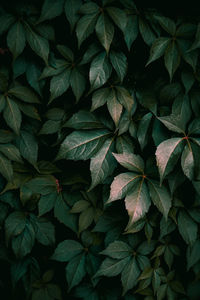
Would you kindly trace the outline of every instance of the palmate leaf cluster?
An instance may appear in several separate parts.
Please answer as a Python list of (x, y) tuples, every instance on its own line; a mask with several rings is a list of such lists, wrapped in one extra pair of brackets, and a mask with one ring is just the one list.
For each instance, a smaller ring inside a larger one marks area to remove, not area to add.
[(167, 299), (194, 300), (200, 298), (200, 238), (199, 234), (200, 214), (200, 87), (199, 64), (200, 30), (199, 18), (182, 15), (170, 16), (154, 8), (142, 7), (138, 1), (126, 0), (51, 0), (33, 1), (3, 1), (0, 8), (0, 264), (0, 290), (6, 299), (57, 300), (65, 299), (106, 300)]

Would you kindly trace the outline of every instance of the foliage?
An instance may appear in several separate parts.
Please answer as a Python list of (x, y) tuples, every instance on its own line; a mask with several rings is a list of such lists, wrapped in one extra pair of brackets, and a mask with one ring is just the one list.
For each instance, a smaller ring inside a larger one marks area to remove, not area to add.
[(2, 2), (0, 12), (0, 236), (0, 287), (7, 299), (57, 300), (66, 299), (109, 300), (200, 299), (200, 238), (199, 234), (200, 212), (200, 85), (199, 66), (200, 30), (199, 18), (182, 16), (169, 16), (154, 8), (149, 9), (129, 0), (45, 0), (41, 1), (24, 1)]

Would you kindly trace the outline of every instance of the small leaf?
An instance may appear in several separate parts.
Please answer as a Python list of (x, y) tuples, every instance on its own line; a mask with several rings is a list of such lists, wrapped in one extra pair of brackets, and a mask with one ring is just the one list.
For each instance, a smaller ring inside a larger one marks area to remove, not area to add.
[(67, 69), (65, 70), (59, 74), (55, 76), (51, 79), (50, 86), (50, 90), (51, 94), (49, 102), (49, 104), (56, 98), (60, 96), (66, 92), (69, 86), (70, 80), (69, 82), (71, 71), (70, 69)]
[(146, 66), (153, 62), (154, 61), (160, 58), (165, 52), (165, 51), (167, 48), (170, 41), (170, 40), (171, 39), (162, 37), (157, 39), (156, 39), (152, 46), (151, 47), (150, 52), (150, 56), (148, 61), (146, 65)]
[(185, 145), (181, 158), (181, 164), (184, 174), (191, 180), (193, 179), (194, 175), (194, 170), (195, 164), (194, 159), (194, 155), (190, 143), (189, 145)]
[(174, 168), (179, 158), (183, 148), (182, 138), (173, 138), (166, 140), (160, 144), (157, 148), (156, 152), (156, 156), (157, 164), (160, 175), (160, 181), (162, 182), (165, 176), (171, 172)]
[(107, 248), (99, 253), (110, 257), (116, 259), (123, 259), (131, 255), (131, 252), (132, 250), (129, 245), (121, 241), (114, 241), (113, 243), (109, 244)]
[(113, 153), (113, 155), (118, 162), (119, 163), (124, 167), (131, 171), (143, 174), (144, 168), (144, 162), (140, 156), (130, 153), (125, 153), (119, 154)]
[(186, 243), (192, 245), (196, 241), (197, 237), (198, 230), (198, 226), (193, 220), (185, 211), (181, 210), (179, 213), (178, 218), (178, 228), (180, 233), (182, 237)]
[(71, 73), (70, 79), (70, 83), (74, 94), (76, 98), (76, 101), (77, 103), (80, 99), (84, 91), (86, 86), (86, 82), (85, 78), (77, 68), (74, 68)]
[(33, 165), (35, 165), (37, 161), (38, 153), (38, 144), (34, 136), (28, 132), (23, 130), (20, 132), (20, 136), (18, 140), (19, 145), (19, 149), (22, 156), (24, 158), (30, 163)]
[(114, 122), (116, 127), (117, 127), (122, 113), (123, 108), (121, 104), (119, 103), (117, 99), (115, 90), (113, 89), (112, 88), (107, 99), (107, 107), (110, 114)]
[(99, 269), (95, 275), (95, 277), (104, 276), (111, 277), (119, 275), (123, 270), (125, 266), (126, 266), (130, 259), (130, 256), (129, 256), (119, 260), (110, 258), (106, 258), (101, 265)]
[(8, 97), (6, 97), (6, 105), (3, 113), (5, 120), (9, 127), (13, 129), (13, 130), (18, 136), (21, 125), (22, 117), (21, 118), (21, 113), (17, 105), (13, 100)]
[(50, 20), (58, 16), (62, 13), (63, 10), (63, 6), (64, 0), (45, 0), (42, 6), (41, 14), (39, 18), (38, 23), (41, 22), (48, 20)]
[(172, 78), (180, 63), (180, 56), (178, 48), (176, 44), (176, 42), (172, 41), (169, 45), (166, 51), (164, 56), (165, 66), (168, 71), (170, 78), (170, 82), (172, 79)]
[(99, 17), (95, 27), (96, 33), (101, 43), (105, 49), (108, 54), (110, 47), (110, 46), (112, 42), (114, 35), (114, 28), (113, 24), (109, 21), (108, 17), (104, 14), (101, 14)]
[(74, 240), (66, 240), (58, 244), (57, 248), (56, 248), (54, 253), (51, 258), (51, 259), (62, 262), (66, 262), (70, 261), (73, 257), (75, 257), (80, 254), (84, 250), (82, 245), (76, 241)]
[(85, 260), (86, 258), (84, 254), (81, 254), (71, 259), (66, 268), (66, 277), (68, 284), (68, 291), (70, 291), (74, 286), (78, 285), (86, 274), (85, 264)]
[(99, 89), (93, 93), (92, 100), (92, 104), (91, 111), (93, 111), (102, 106), (105, 104), (110, 93), (110, 89), (108, 88), (103, 88)]
[(111, 51), (110, 54), (110, 58), (112, 65), (116, 72), (121, 82), (122, 82), (126, 74), (127, 70), (127, 59), (123, 52), (117, 52)]
[(15, 60), (23, 51), (25, 47), (26, 40), (25, 36), (25, 32), (21, 22), (16, 22), (10, 29), (7, 36), (7, 43), (9, 48), (13, 55), (13, 59)]
[(0, 172), (3, 176), (4, 177), (9, 181), (12, 181), (13, 179), (13, 170), (11, 162), (2, 154), (0, 152)]

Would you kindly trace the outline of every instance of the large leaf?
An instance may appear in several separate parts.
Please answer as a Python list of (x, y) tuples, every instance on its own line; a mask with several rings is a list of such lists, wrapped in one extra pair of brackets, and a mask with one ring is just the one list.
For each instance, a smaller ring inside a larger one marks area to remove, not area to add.
[(109, 132), (106, 130), (96, 130), (94, 131), (76, 131), (72, 133), (68, 136), (66, 138), (61, 145), (60, 149), (57, 156), (57, 159), (63, 159), (82, 160), (86, 160), (92, 157), (99, 149), (103, 143), (105, 139), (109, 136)]

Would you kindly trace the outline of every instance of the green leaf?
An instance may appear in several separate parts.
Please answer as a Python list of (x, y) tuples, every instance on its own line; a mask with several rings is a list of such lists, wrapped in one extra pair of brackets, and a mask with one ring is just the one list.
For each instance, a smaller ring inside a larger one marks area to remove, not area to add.
[(172, 138), (162, 142), (157, 148), (156, 152), (156, 156), (157, 164), (160, 176), (160, 182), (162, 182), (165, 176), (171, 172), (174, 168), (179, 158), (183, 148), (182, 138)]
[(200, 33), (200, 22), (197, 27), (196, 36), (195, 34), (195, 39), (189, 50), (190, 51), (194, 50), (200, 47), (200, 39), (199, 41)]
[(148, 113), (143, 116), (143, 117), (140, 121), (138, 126), (137, 135), (138, 140), (141, 148), (143, 150), (145, 146), (146, 146), (148, 142), (148, 138), (149, 128), (151, 123), (152, 117), (152, 113)]
[(101, 14), (99, 17), (95, 28), (97, 36), (99, 39), (99, 40), (105, 49), (108, 54), (110, 47), (110, 46), (112, 42), (114, 35), (114, 28), (113, 24), (109, 21), (108, 17), (104, 14)]
[(12, 15), (4, 12), (0, 17), (0, 35), (1, 35), (6, 31), (8, 30), (11, 25), (15, 22), (15, 17)]
[(69, 261), (76, 256), (77, 256), (82, 253), (84, 249), (82, 245), (78, 242), (74, 240), (66, 240), (60, 243), (59, 243), (52, 256), (51, 259), (62, 262), (67, 262)]
[(38, 144), (36, 139), (33, 135), (26, 131), (22, 130), (20, 133), (20, 136), (18, 140), (20, 153), (21, 153), (22, 157), (28, 161), (31, 164), (35, 166), (37, 161), (38, 153)]
[(3, 176), (4, 177), (9, 181), (12, 181), (13, 179), (13, 170), (11, 162), (2, 154), (0, 152), (0, 172)]
[(49, 44), (47, 40), (33, 31), (31, 27), (26, 23), (26, 38), (29, 44), (29, 45), (34, 52), (43, 59), (46, 65), (48, 65), (49, 48)]
[(27, 103), (40, 103), (38, 96), (29, 88), (24, 86), (18, 85), (14, 87), (10, 89), (9, 88), (8, 94), (14, 96), (19, 99)]
[(111, 89), (109, 95), (107, 99), (107, 107), (110, 114), (114, 122), (116, 127), (117, 127), (122, 113), (123, 108), (121, 104), (118, 102), (116, 93), (114, 89)]
[(127, 64), (127, 59), (123, 52), (119, 52), (111, 51), (110, 54), (110, 58), (112, 65), (116, 72), (121, 82), (122, 82), (126, 74), (128, 65)]
[(63, 45), (57, 45), (56, 47), (60, 54), (65, 58), (67, 62), (72, 63), (73, 63), (74, 59), (74, 55), (70, 48), (67, 47)]
[(142, 158), (138, 155), (137, 155), (130, 153), (125, 153), (119, 154), (113, 153), (113, 155), (118, 162), (119, 163), (124, 167), (131, 171), (143, 174), (144, 168), (144, 162)]
[(116, 259), (123, 259), (129, 256), (131, 256), (131, 252), (132, 250), (129, 245), (121, 241), (114, 241), (113, 243), (109, 244), (107, 248), (99, 253), (110, 257)]
[(107, 99), (110, 93), (110, 89), (108, 88), (102, 88), (100, 89), (99, 89), (93, 93), (92, 100), (92, 104), (91, 111), (93, 111), (102, 106), (107, 102)]
[(172, 79), (172, 78), (180, 63), (180, 56), (178, 48), (175, 41), (172, 41), (169, 45), (166, 51), (164, 56), (165, 66), (168, 72), (170, 77), (170, 82)]
[(64, 8), (66, 16), (70, 24), (72, 30), (74, 29), (75, 25), (79, 18), (78, 12), (82, 4), (82, 1), (80, 0), (65, 0), (65, 4)]
[(13, 161), (20, 162), (22, 162), (22, 157), (21, 159), (20, 153), (17, 147), (11, 144), (3, 144), (1, 145), (0, 143), (0, 152), (1, 152), (9, 159)]
[(172, 20), (169, 18), (162, 16), (155, 16), (155, 18), (159, 23), (162, 28), (167, 32), (173, 36), (175, 35), (176, 29), (176, 25), (173, 20)]
[(192, 246), (188, 246), (187, 251), (187, 270), (188, 270), (196, 264), (200, 259), (200, 240), (196, 240), (194, 244)]
[(169, 45), (170, 39), (165, 37), (159, 37), (161, 38), (157, 38), (151, 47), (150, 52), (150, 56), (146, 65), (146, 66), (153, 62), (154, 61), (160, 58), (164, 54), (166, 49), (167, 49), (168, 45)]
[(26, 217), (24, 213), (25, 212), (19, 211), (14, 211), (16, 212), (12, 212), (7, 218), (5, 222), (5, 234), (7, 243), (8, 243), (10, 239), (14, 236), (16, 236), (22, 233), (26, 225)]
[(97, 185), (103, 182), (108, 176), (112, 174), (116, 166), (116, 163), (112, 155), (112, 151), (114, 150), (114, 142), (113, 138), (111, 138), (106, 140), (100, 150), (92, 157), (90, 167), (92, 182), (90, 188), (90, 190), (94, 188)]
[(171, 203), (171, 197), (166, 187), (162, 186), (159, 185), (159, 183), (153, 180), (149, 180), (148, 183), (148, 185), (150, 193), (151, 198), (154, 204), (163, 215), (164, 215), (165, 219), (167, 219), (168, 214), (172, 204)]
[(44, 218), (37, 218), (36, 227), (37, 225), (36, 234), (36, 238), (38, 241), (40, 243), (45, 246), (52, 246), (55, 242), (55, 230), (54, 225), (50, 222), (46, 221), (48, 220)]
[(95, 89), (103, 85), (107, 81), (110, 76), (111, 72), (111, 67), (108, 61), (108, 59), (106, 53), (107, 52), (102, 52), (93, 59), (95, 60), (92, 61), (90, 69), (89, 74), (90, 83), (92, 87), (92, 89)]
[(198, 228), (198, 226), (193, 220), (185, 211), (181, 210), (179, 213), (178, 218), (178, 228), (181, 235), (185, 242), (190, 245), (194, 244), (197, 238)]
[(186, 145), (185, 145), (181, 158), (181, 164), (184, 174), (191, 180), (193, 179), (194, 175), (194, 171), (195, 165), (194, 156), (190, 143)]
[(66, 92), (69, 86), (70, 82), (70, 78), (71, 70), (69, 69), (65, 69), (64, 71), (57, 75), (52, 78), (50, 84), (50, 90), (51, 94), (49, 102), (49, 104), (56, 98), (60, 96)]
[(61, 159), (84, 160), (86, 160), (92, 157), (98, 151), (105, 140), (109, 135), (109, 131), (105, 130), (97, 130), (93, 131), (76, 131), (67, 136), (61, 145), (61, 146), (56, 159), (58, 160)]
[(84, 91), (86, 86), (86, 81), (84, 75), (76, 68), (74, 68), (71, 73), (70, 79), (70, 83), (74, 94), (76, 98), (77, 103), (78, 102), (83, 94)]
[(87, 111), (81, 110), (79, 112), (74, 114), (63, 126), (63, 127), (67, 127), (75, 129), (87, 129), (98, 128), (102, 128), (103, 126), (102, 124), (95, 115)]
[(55, 192), (45, 195), (41, 196), (38, 204), (39, 214), (39, 216), (41, 216), (45, 214), (51, 210), (52, 210), (55, 204), (57, 196), (57, 192)]
[(41, 22), (48, 20), (50, 20), (58, 16), (62, 13), (63, 9), (63, 6), (64, 0), (45, 0), (42, 6), (41, 14), (39, 18), (38, 23)]
[(33, 247), (35, 240), (35, 231), (31, 223), (29, 222), (27, 222), (23, 232), (13, 238), (12, 243), (12, 248), (15, 254), (18, 258), (21, 258), (25, 256), (29, 253), (30, 253)]
[(8, 126), (18, 135), (19, 135), (19, 133), (21, 125), (22, 117), (21, 118), (21, 113), (17, 105), (13, 100), (8, 97), (6, 97), (6, 105), (3, 114), (5, 120)]
[(68, 284), (68, 291), (70, 291), (74, 286), (78, 285), (86, 274), (85, 264), (85, 260), (86, 258), (84, 254), (81, 254), (71, 259), (66, 268), (66, 277)]
[(150, 47), (156, 38), (156, 36), (149, 25), (145, 20), (144, 18), (139, 17), (139, 30), (142, 37), (145, 43)]
[(50, 175), (42, 176), (34, 178), (29, 181), (24, 185), (34, 193), (38, 193), (42, 195), (46, 195), (52, 192), (56, 191), (57, 185), (56, 186), (56, 181), (55, 177), (54, 177)]
[(122, 87), (117, 86), (119, 87), (116, 88), (117, 92), (117, 98), (120, 103), (125, 107), (129, 114), (130, 115), (132, 115), (132, 111), (134, 103), (134, 100), (132, 96), (128, 90)]
[(129, 52), (133, 43), (136, 39), (138, 35), (138, 20), (137, 16), (131, 15), (127, 17), (128, 18), (126, 26), (124, 30), (124, 38), (127, 45)]
[(139, 276), (141, 272), (139, 268), (135, 257), (133, 257), (129, 263), (125, 267), (122, 273), (121, 278), (123, 289), (123, 295), (125, 295), (126, 294), (128, 290), (132, 289), (133, 287), (137, 285), (138, 279)]
[(78, 40), (78, 47), (80, 48), (81, 45), (83, 41), (93, 33), (95, 26), (96, 23), (98, 18), (98, 11), (97, 13), (89, 14), (82, 17), (79, 20), (76, 27), (76, 32)]
[(112, 6), (111, 7), (107, 7), (105, 8), (108, 14), (116, 25), (117, 26), (122, 30), (123, 33), (126, 27), (127, 19), (126, 13), (122, 10), (116, 7)]
[(132, 191), (129, 192), (125, 199), (125, 206), (129, 216), (129, 222), (128, 226), (136, 222), (140, 219), (143, 218), (148, 211), (151, 204), (149, 193), (145, 182), (143, 177), (140, 182), (138, 182), (132, 187)]
[(141, 176), (142, 175), (134, 174), (136, 173), (132, 173), (128, 172), (130, 173), (123, 173), (115, 177), (114, 180), (111, 185), (110, 195), (109, 199), (107, 203), (124, 198), (125, 196), (131, 189), (134, 185), (136, 180), (137, 182)]
[(126, 266), (130, 259), (130, 256), (129, 256), (119, 260), (111, 258), (106, 258), (101, 265), (99, 269), (95, 275), (95, 277), (103, 276), (112, 277), (119, 275), (123, 270), (125, 266)]
[(13, 59), (15, 60), (23, 51), (25, 47), (26, 40), (25, 33), (24, 29), (21, 23), (22, 22), (16, 22), (10, 29), (7, 36), (7, 44), (9, 48), (13, 55)]

